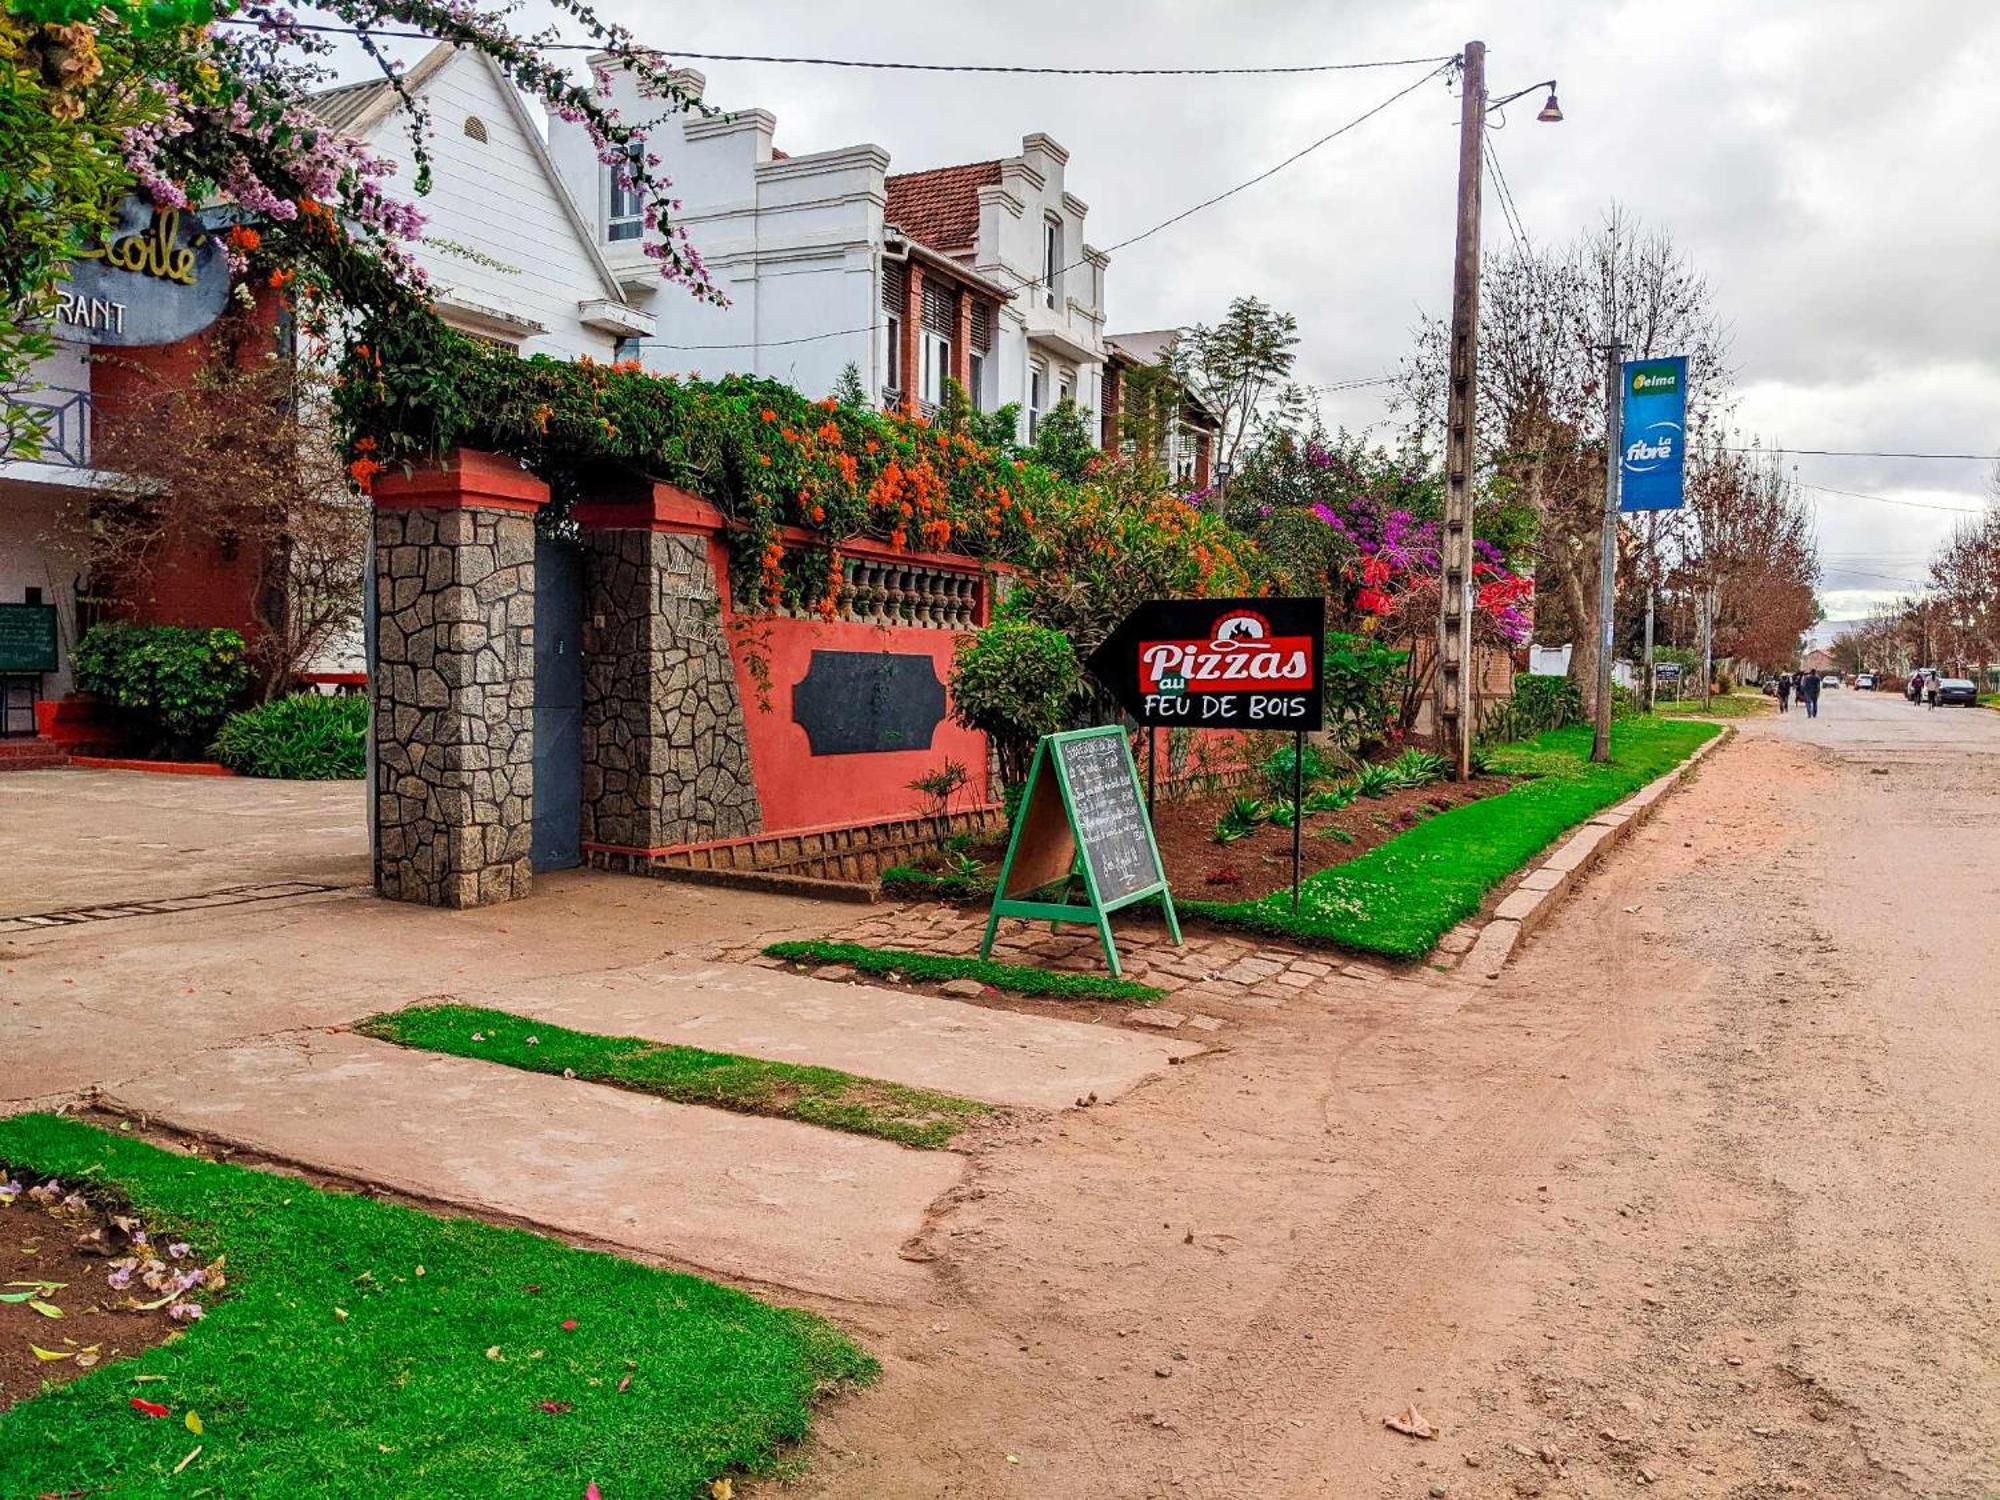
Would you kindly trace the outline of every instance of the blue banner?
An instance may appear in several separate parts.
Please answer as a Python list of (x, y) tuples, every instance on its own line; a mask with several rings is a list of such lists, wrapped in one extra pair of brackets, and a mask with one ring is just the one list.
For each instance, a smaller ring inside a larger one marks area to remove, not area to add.
[(1684, 356), (1626, 362), (1623, 367), (1622, 444), (1620, 508), (1623, 512), (1681, 508), (1683, 503), (1686, 361)]

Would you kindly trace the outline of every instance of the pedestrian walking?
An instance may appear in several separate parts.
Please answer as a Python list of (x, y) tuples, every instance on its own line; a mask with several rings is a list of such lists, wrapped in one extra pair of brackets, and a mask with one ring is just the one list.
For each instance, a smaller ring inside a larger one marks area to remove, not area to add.
[(1790, 673), (1779, 674), (1777, 682), (1777, 692), (1778, 706), (1781, 713), (1788, 713), (1793, 689), (1793, 679)]
[(1808, 719), (1816, 718), (1821, 688), (1819, 674), (1808, 671), (1800, 674), (1799, 689)]

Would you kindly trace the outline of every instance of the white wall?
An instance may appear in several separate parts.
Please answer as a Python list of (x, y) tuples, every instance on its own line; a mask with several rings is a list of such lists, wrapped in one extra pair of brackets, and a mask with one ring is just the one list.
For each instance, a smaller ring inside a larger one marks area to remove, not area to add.
[[(461, 51), (446, 62), (422, 90), (432, 116), (433, 187), (429, 195), (416, 201), (427, 217), (425, 239), (450, 241), (499, 263), (485, 265), (425, 243), (415, 255), (430, 276), (448, 322), (505, 337), (503, 330), (479, 328), (462, 318), (457, 303), (527, 318), (548, 331), (520, 341), (521, 353), (612, 358), (615, 336), (582, 326), (579, 305), (609, 294), (498, 80), (478, 55)], [(391, 186), (407, 193), (415, 171), (403, 114), (397, 110), (369, 134), (369, 145), (400, 165)], [(465, 134), (467, 116), (476, 117), (486, 128), (484, 143)]]
[(828, 393), (851, 360), (872, 395), (879, 395), (883, 369), (879, 269), (888, 153), (868, 144), (782, 159), (775, 155), (776, 119), (764, 109), (733, 109), (726, 118), (667, 113), (641, 97), (632, 74), (613, 63), (607, 101), (625, 120), (652, 121), (649, 142), (682, 205), (678, 217), (729, 303), (718, 308), (663, 280), (637, 241), (608, 240), (609, 171), (598, 161), (584, 127), (552, 118), (549, 148), (574, 199), (584, 207), (607, 259), (632, 297), (657, 321), (640, 354), (647, 366), (660, 371), (757, 374), (784, 381), (815, 397)]
[[(1020, 289), (1001, 319), (1000, 402), (1019, 401), (1023, 407), (1021, 434), (1026, 437), (1030, 361), (1039, 359), (1049, 367), (1049, 407), (1057, 402), (1064, 373), (1073, 376), (1076, 403), (1093, 417), (1102, 411), (1103, 326), (1103, 258), (1089, 251), (1085, 237), (1087, 204), (1066, 190), (1068, 152), (1048, 136), (1038, 133), (1023, 138), (1021, 155), (1002, 162), (1001, 183), (980, 189), (979, 233), (972, 268), (1010, 290)], [(1040, 283), (1045, 267), (1045, 225), (1052, 219), (1061, 225), (1060, 271), (1051, 308)], [(1098, 423), (1088, 423), (1095, 438)]]

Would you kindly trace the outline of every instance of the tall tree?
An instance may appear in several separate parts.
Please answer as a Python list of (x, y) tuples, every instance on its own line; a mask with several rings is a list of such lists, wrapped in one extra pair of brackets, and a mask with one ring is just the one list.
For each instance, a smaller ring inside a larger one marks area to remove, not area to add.
[[(1481, 281), (1477, 460), (1508, 493), (1531, 506), (1539, 518), (1534, 560), (1541, 617), (1561, 622), (1573, 647), (1569, 670), (1588, 704), (1594, 703), (1598, 654), (1593, 619), (1598, 586), (1605, 447), (1605, 345), (1620, 343), (1628, 360), (1680, 354), (1689, 358), (1689, 435), (1698, 438), (1724, 411), (1731, 380), (1726, 339), (1708, 284), (1664, 229), (1648, 229), (1614, 203), (1599, 224), (1564, 247), (1516, 247), (1489, 258)], [(1446, 320), (1424, 321), (1403, 374), (1403, 407), (1412, 435), (1427, 442), (1443, 431), (1450, 339)]]
[(1175, 377), (1219, 422), (1217, 460), (1233, 467), (1246, 444), (1254, 438), (1266, 414), (1283, 393), (1294, 367), (1299, 339), (1296, 316), (1280, 312), (1256, 297), (1235, 298), (1220, 322), (1187, 329), (1176, 342), (1170, 356)]

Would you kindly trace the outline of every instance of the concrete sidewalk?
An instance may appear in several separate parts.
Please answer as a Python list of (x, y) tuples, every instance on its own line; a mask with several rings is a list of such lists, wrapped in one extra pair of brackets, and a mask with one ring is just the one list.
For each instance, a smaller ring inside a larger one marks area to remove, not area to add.
[(900, 1302), (920, 1294), (927, 1281), (922, 1266), (899, 1258), (898, 1248), (921, 1229), (929, 1203), (958, 1182), (964, 1159), (950, 1152), (925, 1152), (800, 1124), (691, 1106), (473, 1060), (422, 1053), (356, 1036), (303, 1033), (200, 1054), (115, 1087), (105, 1105), (297, 1165), (728, 1278), (863, 1302)]
[(837, 1069), (880, 1080), (939, 1090), (1002, 1105), (1049, 1110), (1068, 1108), (1088, 1093), (1108, 1102), (1200, 1047), (1106, 1027), (984, 1008), (955, 1001), (750, 966), (662, 963), (453, 997), (570, 1028)]

